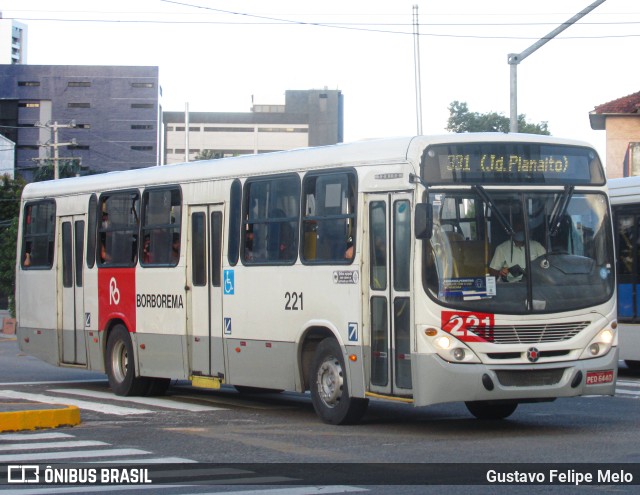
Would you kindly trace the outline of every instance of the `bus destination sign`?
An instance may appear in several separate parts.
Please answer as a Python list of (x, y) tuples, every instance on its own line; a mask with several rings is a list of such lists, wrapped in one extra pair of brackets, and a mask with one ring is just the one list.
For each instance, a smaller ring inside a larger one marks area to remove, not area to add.
[(531, 143), (488, 143), (468, 143), (448, 145), (439, 145), (428, 147), (423, 155), (423, 178), (430, 184), (464, 183), (475, 184), (525, 184), (529, 183), (542, 184), (569, 184), (602, 185), (604, 181), (604, 174), (596, 153), (589, 148)]

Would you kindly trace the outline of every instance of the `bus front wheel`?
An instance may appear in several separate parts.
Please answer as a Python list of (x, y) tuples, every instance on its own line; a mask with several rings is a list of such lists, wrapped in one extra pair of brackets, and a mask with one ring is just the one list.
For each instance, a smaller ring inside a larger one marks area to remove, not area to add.
[(144, 377), (136, 377), (135, 372), (134, 355), (132, 341), (126, 328), (122, 324), (117, 324), (109, 336), (107, 343), (106, 356), (106, 369), (110, 386), (112, 390), (116, 395), (123, 396), (131, 396), (144, 395), (149, 390), (150, 386), (149, 380)]
[(350, 397), (342, 349), (334, 338), (326, 338), (318, 345), (311, 365), (310, 384), (312, 402), (317, 415), (327, 424), (351, 424), (358, 423), (366, 411), (368, 404), (368, 399)]
[(516, 409), (519, 403), (508, 401), (504, 402), (498, 401), (472, 401), (468, 402), (464, 402), (470, 413), (474, 415), (477, 419), (488, 420), (498, 420), (508, 418)]

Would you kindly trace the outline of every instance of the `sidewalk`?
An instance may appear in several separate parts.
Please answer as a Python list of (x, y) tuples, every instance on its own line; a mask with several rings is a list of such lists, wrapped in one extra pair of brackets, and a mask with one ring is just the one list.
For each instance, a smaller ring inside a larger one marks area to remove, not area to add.
[[(74, 406), (55, 404), (51, 404), (39, 402), (22, 400), (18, 402), (10, 398), (0, 396), (0, 433), (17, 431), (41, 429), (46, 428), (54, 428), (62, 426), (74, 426), (81, 423), (79, 407)], [(0, 342), (12, 340), (15, 341), (17, 337), (13, 334), (7, 334), (0, 332)]]

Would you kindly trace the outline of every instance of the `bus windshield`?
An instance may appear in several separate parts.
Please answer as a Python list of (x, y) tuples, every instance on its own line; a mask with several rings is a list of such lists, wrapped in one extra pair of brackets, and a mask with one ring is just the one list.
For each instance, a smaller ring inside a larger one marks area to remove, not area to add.
[(613, 259), (610, 221), (606, 196), (600, 193), (575, 191), (572, 187), (551, 191), (522, 191), (488, 190), (479, 185), (471, 189), (430, 191), (429, 201), (433, 207), (433, 235), (424, 245), (424, 288), (431, 297), (446, 306), (469, 311), (508, 314), (545, 313), (575, 310), (603, 303), (612, 297), (614, 289)]

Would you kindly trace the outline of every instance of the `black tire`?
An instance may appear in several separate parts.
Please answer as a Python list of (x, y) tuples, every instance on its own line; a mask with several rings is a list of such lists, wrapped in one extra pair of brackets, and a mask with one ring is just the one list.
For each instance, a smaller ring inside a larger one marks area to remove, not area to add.
[(470, 413), (474, 415), (477, 419), (488, 420), (499, 420), (507, 418), (516, 410), (518, 403), (510, 401), (475, 401), (471, 402), (465, 402), (465, 404)]
[(145, 393), (146, 396), (161, 396), (165, 394), (170, 384), (171, 380), (168, 378), (148, 378), (149, 382), (149, 385)]
[(135, 377), (135, 368), (133, 347), (129, 333), (123, 325), (119, 324), (114, 327), (109, 337), (107, 343), (105, 366), (110, 386), (112, 390), (116, 395), (123, 396), (134, 396), (145, 395), (149, 387), (149, 379), (144, 377)]
[(640, 371), (640, 361), (634, 360), (626, 360), (624, 361), (629, 370), (636, 371)]
[(350, 397), (342, 350), (335, 338), (326, 338), (317, 346), (310, 370), (310, 388), (313, 406), (317, 414), (325, 423), (341, 425), (359, 423), (365, 413), (368, 405), (368, 399)]

